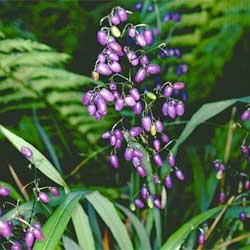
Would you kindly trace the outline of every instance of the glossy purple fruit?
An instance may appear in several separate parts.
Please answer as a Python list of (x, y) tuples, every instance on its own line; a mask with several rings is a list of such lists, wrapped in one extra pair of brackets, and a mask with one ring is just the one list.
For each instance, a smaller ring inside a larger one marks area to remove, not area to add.
[(225, 203), (226, 199), (226, 196), (224, 192), (220, 192), (219, 197), (219, 201), (221, 204)]
[(103, 131), (102, 138), (105, 139), (109, 139), (111, 135), (109, 131), (105, 131), (104, 133)]
[(173, 87), (169, 85), (166, 85), (163, 90), (163, 92), (164, 96), (169, 97), (172, 95), (173, 91)]
[(145, 79), (147, 72), (145, 68), (139, 68), (138, 71), (137, 71), (134, 79), (136, 83), (140, 83)]
[(245, 221), (247, 217), (246, 213), (247, 212), (244, 211), (240, 212), (239, 217), (239, 218), (241, 221)]
[(140, 34), (136, 35), (136, 39), (135, 37), (137, 45), (141, 46), (142, 47), (143, 47), (147, 45), (147, 43), (143, 34)]
[(99, 94), (104, 100), (108, 102), (112, 102), (114, 101), (114, 97), (111, 91), (107, 90), (109, 89), (102, 88), (99, 93)]
[(157, 151), (159, 151), (161, 147), (160, 140), (156, 139), (154, 139), (153, 142), (153, 148)]
[(107, 64), (103, 63), (98, 63), (96, 67), (96, 71), (101, 74), (105, 76), (108, 76), (112, 74), (112, 72), (110, 68)]
[(50, 191), (53, 196), (59, 196), (60, 194), (60, 192), (57, 187), (50, 187)]
[(110, 64), (109, 65), (110, 69), (115, 73), (120, 73), (121, 71), (121, 65), (116, 61), (114, 61)]
[(102, 97), (98, 96), (100, 97), (98, 97), (95, 99), (95, 103), (97, 108), (98, 113), (102, 115), (106, 115), (107, 113), (107, 105), (105, 101)]
[(183, 173), (179, 168), (178, 171), (177, 169), (175, 173), (178, 180), (183, 181), (185, 178)]
[(119, 61), (119, 56), (118, 55), (114, 53), (110, 53), (108, 56), (108, 58), (112, 61)]
[(144, 204), (141, 200), (137, 198), (137, 199), (134, 200), (134, 203), (136, 207), (141, 209), (144, 208)]
[(130, 26), (132, 27), (129, 27), (128, 31), (128, 35), (132, 38), (134, 38), (136, 35), (136, 30), (134, 26)]
[(110, 19), (112, 24), (115, 25), (119, 25), (120, 23), (120, 19), (118, 15), (113, 15), (113, 17), (112, 15)]
[(173, 88), (176, 90), (181, 90), (185, 88), (185, 84), (182, 82), (177, 82), (173, 84)]
[(149, 60), (148, 56), (144, 55), (145, 56), (140, 57), (140, 63), (142, 66), (145, 65), (149, 64)]
[(28, 231), (27, 233), (26, 231), (25, 238), (25, 243), (27, 247), (28, 248), (32, 248), (35, 238), (33, 234), (33, 233)]
[(139, 115), (142, 111), (143, 108), (141, 102), (137, 102), (133, 108), (133, 112), (137, 115)]
[(147, 187), (145, 186), (144, 185), (141, 189), (140, 193), (142, 198), (145, 200), (147, 200), (148, 196), (149, 196), (149, 192)]
[(134, 149), (133, 154), (133, 156), (138, 158), (141, 159), (143, 158), (143, 154), (140, 150), (136, 149)]
[(149, 116), (145, 116), (144, 118), (143, 116), (141, 123), (142, 121), (142, 126), (145, 131), (149, 132), (151, 130), (152, 122), (151, 118)]
[(151, 64), (147, 65), (147, 72), (150, 74), (156, 74), (160, 73), (160, 66), (156, 64)]
[(250, 120), (250, 110), (247, 110), (243, 112), (241, 116), (241, 120), (244, 122), (248, 120), (249, 118)]
[(134, 167), (136, 168), (141, 165), (141, 159), (137, 157), (133, 156), (132, 161)]
[(205, 234), (204, 233), (200, 233), (198, 237), (198, 244), (200, 245), (204, 245), (205, 241)]
[(43, 240), (44, 238), (44, 237), (41, 231), (36, 228), (33, 228), (32, 232), (34, 236), (37, 240)]
[(170, 140), (168, 136), (169, 135), (163, 134), (162, 134), (161, 138), (164, 143), (168, 143)]
[(42, 192), (40, 192), (39, 195), (39, 200), (43, 202), (43, 203), (47, 203), (51, 200), (50, 199), (46, 193)]
[(171, 189), (173, 184), (172, 181), (172, 179), (170, 175), (169, 175), (165, 177), (164, 184), (166, 188)]
[(162, 208), (160, 199), (156, 197), (154, 197), (153, 202), (155, 207), (161, 209)]
[(149, 30), (145, 30), (143, 33), (143, 35), (146, 41), (147, 45), (151, 45), (153, 42), (153, 36), (152, 31)]
[(108, 43), (108, 47), (115, 52), (119, 54), (118, 55), (122, 52), (122, 48), (119, 43), (118, 43), (114, 41)]
[(115, 135), (111, 135), (110, 140), (110, 144), (111, 146), (115, 146), (115, 145), (117, 141), (117, 137)]
[(136, 105), (136, 102), (134, 98), (130, 95), (129, 95), (124, 98), (125, 102), (128, 106), (132, 107)]
[(119, 7), (117, 11), (117, 14), (122, 22), (125, 22), (128, 18), (126, 10), (123, 8)]
[(27, 158), (31, 158), (33, 154), (32, 150), (29, 148), (25, 146), (22, 146), (21, 149), (21, 153)]
[(122, 110), (125, 105), (125, 101), (122, 99), (117, 99), (115, 103), (115, 110), (118, 111)]
[(137, 172), (139, 175), (139, 176), (143, 178), (146, 177), (147, 173), (145, 168), (144, 167), (140, 165), (141, 166), (139, 166), (136, 168)]
[(117, 89), (117, 85), (113, 82), (112, 81), (109, 85), (109, 89), (112, 91), (118, 90)]
[(176, 116), (176, 112), (175, 108), (173, 104), (169, 104), (168, 107), (167, 112), (170, 118), (171, 117), (173, 120)]
[(130, 136), (135, 137), (140, 135), (142, 131), (142, 128), (140, 127), (135, 127), (131, 129), (130, 130), (129, 132)]
[(12, 234), (12, 228), (11, 224), (10, 226), (8, 222), (0, 220), (0, 236), (7, 238), (9, 238)]
[(136, 55), (135, 52), (131, 51), (130, 50), (127, 54), (127, 57), (132, 66), (137, 66), (139, 64), (139, 60)]
[(162, 112), (164, 116), (168, 116), (168, 109), (169, 105), (168, 102), (164, 102), (162, 106)]
[(175, 165), (175, 158), (173, 154), (169, 154), (168, 157), (167, 162), (168, 160), (168, 164), (170, 167), (174, 167)]
[(86, 92), (83, 96), (82, 100), (82, 104), (86, 106), (90, 104), (90, 101), (93, 95), (94, 94), (90, 91)]
[(14, 241), (11, 247), (11, 250), (22, 250), (22, 247), (19, 241)]
[(134, 7), (136, 9), (134, 10), (140, 11), (141, 10), (143, 6), (143, 2), (137, 2)]
[(117, 139), (123, 140), (124, 139), (123, 134), (119, 129), (117, 129), (114, 131), (114, 135), (115, 135)]
[(98, 56), (98, 62), (101, 63), (105, 63), (106, 59), (106, 58), (104, 54), (100, 53)]
[(108, 35), (106, 31), (98, 31), (97, 34), (97, 41), (102, 45), (106, 45), (107, 43)]
[(110, 155), (109, 158), (109, 162), (112, 167), (116, 169), (119, 167), (119, 161), (117, 155)]
[(244, 184), (245, 191), (246, 190), (250, 190), (250, 180), (246, 180)]
[(162, 167), (163, 165), (163, 161), (160, 155), (159, 154), (155, 154), (154, 156), (153, 154), (153, 159), (155, 164), (157, 165), (155, 166)]
[(87, 109), (89, 114), (89, 115), (93, 116), (96, 112), (96, 106), (94, 104), (90, 104), (92, 105), (89, 105)]
[(140, 94), (137, 88), (132, 88), (129, 92), (132, 97), (133, 97), (135, 101), (139, 101), (140, 99)]
[(155, 122), (156, 130), (158, 133), (162, 133), (164, 131), (164, 127), (163, 123), (159, 120), (158, 120)]
[(9, 188), (2, 186), (0, 186), (0, 195), (1, 197), (5, 197), (10, 195), (11, 191)]
[(133, 156), (134, 156), (133, 153), (133, 149), (131, 148), (126, 148), (124, 154), (124, 159), (128, 161), (132, 160)]
[(149, 4), (147, 8), (147, 12), (152, 12), (154, 10), (154, 6), (151, 4)]
[(98, 120), (102, 119), (104, 115), (99, 113), (100, 112), (96, 112), (95, 115), (95, 119)]

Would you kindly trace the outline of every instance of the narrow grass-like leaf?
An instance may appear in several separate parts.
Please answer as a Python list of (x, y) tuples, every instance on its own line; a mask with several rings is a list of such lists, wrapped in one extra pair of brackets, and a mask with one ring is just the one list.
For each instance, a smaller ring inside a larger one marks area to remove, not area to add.
[(39, 152), (36, 148), (26, 141), (20, 137), (16, 135), (4, 127), (4, 126), (0, 125), (0, 130), (5, 137), (21, 152), (21, 148), (24, 146), (30, 149), (33, 153), (32, 157), (28, 159), (32, 164), (36, 166), (41, 172), (53, 181), (60, 185), (65, 187), (67, 190), (67, 186), (61, 176), (55, 168), (48, 160), (44, 155)]
[(135, 214), (130, 211), (130, 210), (123, 206), (119, 204), (116, 204), (117, 207), (123, 211), (130, 220), (134, 227), (137, 233), (140, 240), (140, 249), (145, 250), (149, 250), (151, 249), (149, 237), (146, 231), (144, 226), (140, 220), (135, 216)]
[(64, 249), (67, 250), (82, 250), (72, 239), (66, 236), (64, 236), (62, 237)]
[(80, 204), (78, 204), (75, 208), (72, 214), (72, 219), (74, 226), (75, 230), (79, 245), (80, 245), (81, 249), (87, 250), (91, 249), (95, 249), (95, 246), (93, 237), (90, 226), (88, 217)]
[(86, 196), (88, 200), (93, 206), (97, 212), (111, 231), (118, 244), (120, 248), (121, 249), (128, 250), (133, 249), (133, 247), (127, 231), (125, 226), (122, 222), (118, 215), (116, 210), (112, 203), (106, 198), (101, 195), (101, 194), (97, 192), (94, 192)]
[(35, 109), (33, 109), (33, 116), (35, 124), (43, 142), (51, 157), (53, 163), (59, 172), (62, 174), (62, 169), (57, 156), (54, 148), (52, 144), (50, 139), (47, 134), (43, 128), (40, 123), (39, 118)]
[(205, 104), (193, 115), (188, 123), (185, 127), (173, 149), (173, 152), (177, 152), (178, 148), (189, 136), (195, 129), (197, 126), (203, 123), (209, 119), (215, 116), (234, 104), (238, 102), (249, 103), (250, 101), (250, 96), (246, 96), (248, 97), (236, 98), (222, 101)]
[(71, 217), (73, 212), (76, 207), (81, 196), (81, 193), (69, 193), (65, 199), (55, 211), (45, 224), (42, 229), (45, 239), (42, 241), (36, 241), (36, 242), (33, 249), (36, 250), (42, 250), (55, 249), (59, 242), (68, 223)]
[(216, 207), (214, 208), (209, 210), (192, 218), (192, 219), (183, 225), (174, 233), (173, 233), (163, 245), (161, 248), (161, 250), (179, 250), (191, 231), (192, 230), (196, 228), (202, 223), (215, 215), (224, 207)]

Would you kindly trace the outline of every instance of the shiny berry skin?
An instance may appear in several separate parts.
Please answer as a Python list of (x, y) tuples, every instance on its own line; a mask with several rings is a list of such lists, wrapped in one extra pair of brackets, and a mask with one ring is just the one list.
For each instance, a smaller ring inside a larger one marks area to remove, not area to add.
[(140, 209), (144, 208), (144, 203), (139, 199), (135, 199), (134, 202), (135, 206)]
[(145, 30), (143, 33), (143, 35), (146, 41), (147, 45), (151, 45), (153, 42), (153, 36), (152, 31), (149, 30)]
[(104, 133), (103, 131), (102, 138), (104, 139), (108, 139), (112, 136), (111, 135), (109, 131), (105, 131)]
[(170, 175), (169, 175), (165, 177), (164, 184), (166, 188), (171, 189), (173, 184), (172, 181), (172, 179)]
[(42, 192), (40, 192), (39, 195), (39, 200), (43, 202), (44, 203), (49, 203), (50, 199), (46, 193)]
[(86, 92), (83, 96), (82, 100), (82, 104), (86, 106), (90, 104), (90, 101), (93, 95), (94, 94), (90, 91)]
[(135, 101), (139, 101), (140, 99), (140, 94), (138, 90), (139, 89), (133, 88), (129, 91), (129, 92), (132, 97), (133, 97)]
[(162, 134), (161, 138), (164, 143), (168, 143), (170, 141), (169, 137), (165, 134)]
[(169, 97), (172, 95), (173, 91), (173, 87), (169, 85), (166, 85), (163, 90), (163, 92), (164, 96)]
[(152, 122), (151, 118), (148, 116), (146, 116), (142, 118), (142, 126), (145, 131), (149, 132), (151, 130)]
[(148, 198), (149, 194), (148, 188), (145, 186), (144, 185), (141, 189), (140, 193), (142, 198), (142, 199), (146, 200)]
[(125, 101), (124, 100), (119, 98), (119, 99), (116, 100), (115, 105), (115, 110), (118, 111), (122, 110), (125, 105)]
[(185, 88), (185, 84), (182, 82), (177, 82), (173, 84), (173, 88), (176, 90), (181, 90)]
[(112, 61), (117, 61), (115, 62), (119, 61), (119, 56), (118, 55), (114, 53), (110, 53), (108, 56), (108, 58)]
[(103, 63), (98, 63), (96, 67), (96, 71), (102, 75), (107, 76), (108, 76), (112, 74), (112, 72), (110, 68), (107, 64)]
[(118, 15), (113, 15), (113, 17), (112, 15), (110, 19), (112, 24), (115, 25), (119, 25), (120, 23), (120, 19)]
[(147, 73), (146, 69), (142, 68), (139, 68), (138, 71), (137, 71), (135, 76), (134, 79), (136, 83), (141, 83), (145, 78)]
[(137, 115), (141, 114), (143, 108), (141, 102), (137, 102), (133, 108), (133, 112)]
[(137, 66), (139, 64), (139, 60), (136, 55), (133, 51), (129, 51), (127, 54), (127, 57), (132, 66)]
[(224, 192), (220, 192), (219, 197), (219, 201), (221, 204), (225, 203), (226, 199), (226, 196)]
[(9, 188), (2, 186), (0, 186), (0, 196), (2, 197), (6, 197), (10, 195), (11, 191)]
[(250, 190), (250, 180), (246, 180), (244, 184), (245, 191), (246, 190)]
[(140, 11), (141, 10), (143, 6), (143, 2), (137, 2), (134, 7), (135, 10)]
[(183, 181), (185, 179), (184, 175), (181, 170), (178, 169), (178, 171), (177, 169), (175, 173), (178, 180)]
[(98, 113), (102, 115), (106, 115), (107, 113), (107, 105), (105, 101), (102, 97), (98, 96), (95, 100), (95, 105), (96, 103)]
[(25, 146), (22, 146), (21, 149), (21, 153), (27, 158), (31, 158), (33, 154), (32, 150)]
[(107, 43), (107, 41), (108, 35), (106, 31), (98, 31), (97, 36), (97, 41), (102, 45), (106, 45)]
[(134, 38), (136, 35), (136, 30), (132, 25), (130, 28), (129, 26), (128, 33), (131, 38)]
[(176, 113), (175, 106), (173, 104), (169, 104), (167, 110), (168, 116), (172, 118), (173, 119), (175, 119), (176, 115)]
[(133, 156), (134, 156), (133, 151), (133, 149), (131, 148), (126, 148), (124, 154), (124, 159), (128, 161), (132, 160)]
[(247, 217), (246, 212), (242, 211), (241, 213), (240, 211), (239, 218), (241, 221), (245, 221)]
[(175, 165), (175, 158), (173, 154), (169, 154), (168, 157), (168, 164), (170, 167), (174, 167)]
[(111, 91), (107, 90), (109, 89), (102, 88), (99, 93), (99, 94), (104, 100), (108, 102), (112, 102), (114, 101), (114, 97)]
[(136, 36), (135, 40), (136, 38), (136, 42), (139, 46), (143, 47), (147, 45), (147, 43), (143, 34), (136, 35)]
[(148, 4), (147, 11), (148, 12), (152, 12), (154, 9), (154, 7), (151, 3), (149, 6)]
[(111, 135), (110, 140), (110, 144), (111, 146), (115, 146), (115, 145), (117, 141), (117, 137), (115, 135)]
[(22, 250), (22, 247), (19, 241), (14, 241), (11, 247), (11, 250)]
[(44, 237), (41, 231), (36, 228), (33, 228), (32, 232), (34, 236), (37, 240), (43, 240), (44, 238)]
[(27, 247), (28, 248), (32, 248), (33, 244), (35, 240), (35, 238), (33, 234), (33, 233), (28, 231), (27, 233), (26, 231), (25, 238), (25, 243)]
[(243, 112), (241, 116), (241, 120), (244, 122), (250, 119), (250, 110), (247, 110)]
[(147, 65), (147, 72), (150, 74), (156, 74), (160, 73), (161, 69), (160, 71), (160, 66), (156, 64), (151, 64)]
[(156, 130), (158, 133), (162, 133), (164, 131), (164, 127), (163, 123), (159, 120), (158, 120), (155, 122)]
[(140, 158), (133, 156), (132, 161), (134, 167), (136, 168), (142, 164), (140, 163), (142, 163)]
[(162, 208), (161, 203), (161, 202), (158, 198), (154, 197), (153, 201), (154, 205), (156, 208), (161, 209)]
[(132, 107), (136, 105), (136, 102), (134, 98), (130, 95), (129, 95), (124, 98), (125, 102), (128, 106)]
[(146, 177), (147, 173), (145, 168), (144, 167), (140, 165), (141, 166), (139, 166), (136, 168), (137, 172), (139, 175), (139, 176), (143, 178)]
[(154, 156), (153, 154), (153, 160), (156, 165), (156, 166), (161, 167), (163, 166), (163, 161), (160, 155), (159, 154), (155, 154)]
[(50, 191), (53, 196), (59, 196), (60, 194), (60, 192), (57, 187), (50, 187)]
[(89, 115), (94, 116), (96, 112), (96, 106), (94, 104), (90, 104), (92, 105), (89, 105), (87, 109), (89, 114)]
[(117, 85), (113, 82), (112, 81), (109, 85), (109, 89), (112, 91), (118, 90), (117, 89)]
[(140, 135), (142, 131), (142, 128), (140, 127), (136, 127), (132, 128), (129, 132), (130, 136), (135, 137)]
[(200, 233), (198, 237), (198, 244), (200, 245), (204, 245), (205, 241), (205, 234), (204, 233)]
[(178, 102), (175, 108), (176, 112), (176, 113), (178, 116), (182, 116), (183, 115), (185, 111), (183, 102)]
[(161, 147), (160, 140), (156, 139), (154, 140), (153, 141), (153, 148), (157, 151), (159, 151)]
[(114, 61), (110, 64), (109, 65), (110, 69), (115, 73), (120, 73), (121, 71), (121, 65), (116, 61)]
[(7, 238), (9, 238), (12, 234), (12, 227), (11, 224), (10, 226), (8, 222), (1, 220), (0, 221), (0, 236)]
[(108, 47), (115, 52), (118, 53), (118, 56), (121, 52), (122, 54), (122, 49), (120, 45), (121, 44), (116, 43), (118, 42), (113, 41), (108, 43)]
[(117, 155), (110, 155), (109, 158), (109, 162), (112, 167), (116, 169), (119, 167), (119, 161)]
[(168, 109), (169, 105), (168, 102), (164, 102), (162, 106), (162, 112), (164, 116), (168, 116)]
[(119, 7), (117, 11), (117, 14), (122, 22), (125, 22), (128, 18), (126, 10), (123, 8)]
[(140, 58), (140, 63), (142, 66), (145, 65), (149, 64), (149, 58), (145, 55)]

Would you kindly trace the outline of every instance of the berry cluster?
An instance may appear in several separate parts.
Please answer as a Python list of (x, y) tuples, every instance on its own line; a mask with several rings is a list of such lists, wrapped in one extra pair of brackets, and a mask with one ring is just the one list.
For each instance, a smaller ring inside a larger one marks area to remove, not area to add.
[[(225, 164), (220, 160), (216, 160), (212, 163), (216, 171), (217, 171), (216, 178), (221, 181), (221, 190), (219, 194), (219, 202), (222, 204), (226, 202), (228, 192), (242, 194), (242, 203), (244, 207), (247, 197), (248, 196), (241, 193), (244, 191), (246, 195), (250, 189), (250, 172), (246, 166), (249, 166), (250, 158), (250, 146), (246, 144), (246, 140), (248, 136), (249, 132), (247, 128), (248, 127), (244, 127), (244, 123), (250, 120), (250, 111), (248, 108), (241, 116), (241, 120), (243, 124), (238, 123), (234, 124), (235, 128), (238, 126), (244, 129), (247, 133), (246, 137), (245, 137), (241, 146), (242, 158), (238, 160), (241, 162), (241, 169), (234, 169), (230, 162)], [(246, 211), (241, 211), (238, 218), (242, 221), (245, 221), (247, 217)], [(227, 192), (223, 191), (226, 189), (225, 184), (226, 182), (225, 178), (227, 174), (229, 180), (231, 175), (234, 181), (229, 181), (230, 185), (228, 185)], [(234, 185), (231, 184), (236, 182), (236, 184)]]
[[(171, 173), (174, 172), (177, 179), (183, 182), (184, 178), (183, 172), (176, 165), (175, 157), (169, 148), (173, 141), (169, 137), (165, 132), (164, 123), (166, 119), (173, 120), (184, 115), (184, 101), (177, 99), (186, 86), (183, 82), (166, 82), (153, 88), (149, 92), (141, 83), (150, 79), (150, 76), (159, 74), (161, 70), (160, 66), (150, 62), (148, 54), (154, 50), (154, 48), (147, 49), (153, 42), (154, 37), (152, 32), (145, 24), (140, 24), (136, 25), (129, 23), (124, 26), (122, 32), (117, 25), (127, 20), (127, 15), (129, 12), (120, 7), (115, 7), (110, 14), (102, 19), (101, 24), (104, 19), (108, 19), (109, 27), (102, 27), (97, 34), (97, 40), (101, 45), (105, 46), (101, 53), (99, 53), (92, 75), (94, 80), (99, 79), (100, 74), (104, 77), (109, 76), (107, 84), (98, 85), (92, 90), (87, 91), (83, 96), (82, 102), (87, 108), (89, 114), (98, 120), (103, 118), (108, 112), (108, 106), (113, 106), (115, 110), (120, 112), (122, 118), (114, 125), (110, 131), (105, 131), (102, 136), (103, 139), (108, 141), (113, 148), (112, 152), (109, 157), (109, 164), (115, 169), (119, 168), (120, 164), (118, 151), (122, 151), (123, 158), (127, 161), (131, 162), (136, 172), (141, 178), (143, 183), (141, 191), (137, 195), (132, 204), (130, 209), (143, 208), (146, 202), (149, 207), (153, 207), (162, 208), (161, 200), (157, 194), (151, 193), (146, 183), (153, 182), (158, 185), (164, 184), (169, 190), (172, 186), (172, 180)], [(145, 152), (134, 146), (134, 142), (142, 145), (145, 149), (155, 167), (153, 174), (149, 174), (145, 162)], [(131, 128), (127, 127), (126, 120), (122, 112), (127, 107), (135, 117), (136, 125)], [(169, 169), (161, 181), (160, 170), (164, 165), (166, 161), (165, 167)], [(115, 81), (115, 77), (121, 78), (123, 82)], [(155, 47), (163, 50), (162, 45)], [(118, 63), (124, 59), (124, 64)], [(127, 38), (131, 39), (127, 45)], [(126, 68), (128, 71), (128, 78), (126, 75)], [(164, 154), (167, 149), (168, 153)]]
[[(22, 215), (22, 211), (17, 209), (15, 214), (11, 218), (11, 219), (7, 221), (0, 219), (0, 236), (5, 240), (1, 245), (11, 245), (10, 248), (12, 250), (22, 250), (24, 245), (27, 250), (31, 250), (36, 240), (43, 240), (44, 238), (42, 231), (41, 224), (38, 222), (31, 222), (34, 220), (33, 215), (33, 211), (31, 211), (31, 218), (27, 219)], [(50, 200), (49, 196), (45, 192), (41, 191), (47, 189), (51, 191), (52, 196), (59, 196), (60, 194), (59, 190), (55, 187), (41, 187), (43, 188), (38, 187), (38, 178), (33, 181), (24, 187), (26, 187), (31, 184), (34, 184), (33, 192), (37, 198), (34, 202), (33, 208), (35, 208), (36, 203), (40, 201), (47, 204)], [(0, 197), (4, 198), (8, 198), (11, 194), (11, 190), (8, 188), (0, 185)], [(33, 153), (28, 147), (24, 146), (20, 148), (22, 153), (27, 159), (32, 159)], [(2, 207), (5, 207), (7, 210), (7, 205), (10, 204), (18, 209), (19, 204), (19, 200), (16, 205), (9, 201), (4, 201), (0, 209), (0, 215), (2, 215), (3, 211)], [(23, 241), (19, 240), (23, 238), (25, 239)], [(24, 233), (24, 236), (20, 235)]]

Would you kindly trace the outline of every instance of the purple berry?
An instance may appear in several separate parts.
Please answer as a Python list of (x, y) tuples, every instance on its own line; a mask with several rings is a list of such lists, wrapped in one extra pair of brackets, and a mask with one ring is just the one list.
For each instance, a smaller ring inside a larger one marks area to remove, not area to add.
[(146, 69), (142, 68), (139, 68), (138, 71), (137, 71), (134, 79), (136, 83), (141, 83), (145, 78), (147, 73)]
[(94, 104), (90, 104), (92, 105), (89, 105), (87, 109), (89, 114), (89, 115), (94, 116), (96, 112), (96, 106)]
[(152, 12), (154, 9), (153, 5), (151, 4), (149, 4), (147, 8), (147, 12)]
[(152, 31), (148, 30), (145, 30), (143, 34), (146, 41), (147, 45), (151, 45), (153, 42), (153, 36)]
[(108, 76), (112, 74), (112, 72), (110, 68), (107, 64), (103, 63), (98, 63), (96, 67), (96, 71), (101, 74), (105, 76)]
[(105, 101), (102, 97), (98, 96), (99, 97), (95, 98), (95, 105), (96, 103), (98, 113), (102, 115), (106, 115), (107, 113), (107, 105)]
[(97, 41), (102, 45), (106, 45), (107, 44), (107, 40), (108, 36), (107, 32), (103, 31), (98, 31), (97, 36)]
[(166, 188), (171, 189), (173, 184), (172, 181), (172, 179), (170, 175), (169, 175), (165, 177), (164, 183), (166, 187)]
[(140, 58), (140, 63), (142, 66), (145, 65), (149, 64), (149, 58), (145, 55)]
[(177, 169), (175, 173), (178, 180), (183, 181), (185, 178), (183, 173), (179, 168), (178, 171)]
[(120, 147), (121, 149), (122, 144), (122, 140), (118, 139), (117, 140), (115, 146), (115, 148), (119, 149)]
[(158, 133), (162, 133), (164, 131), (164, 127), (163, 123), (159, 120), (158, 120), (155, 122), (156, 130)]
[(12, 228), (11, 224), (10, 226), (8, 222), (0, 220), (0, 236), (7, 238), (9, 238), (12, 234)]
[(109, 139), (111, 135), (109, 131), (105, 131), (104, 133), (103, 131), (102, 138), (105, 139)]
[(140, 94), (138, 90), (139, 89), (133, 88), (129, 91), (130, 95), (135, 99), (133, 100), (139, 101), (140, 99)]
[(244, 184), (244, 188), (247, 190), (250, 190), (250, 180), (246, 180)]
[(36, 228), (33, 228), (32, 232), (34, 236), (37, 240), (43, 240), (44, 238), (44, 237), (41, 231)]
[(140, 209), (144, 208), (144, 204), (141, 200), (137, 198), (137, 199), (134, 200), (134, 203), (136, 207)]
[(11, 250), (22, 250), (22, 247), (19, 241), (14, 241), (11, 247)]
[(115, 25), (119, 25), (120, 23), (120, 19), (118, 15), (113, 15), (110, 19), (112, 24)]
[(115, 146), (115, 145), (117, 141), (117, 137), (114, 135), (113, 134), (110, 138), (110, 144), (111, 146)]
[(242, 211), (241, 213), (240, 211), (239, 218), (241, 221), (245, 221), (247, 217), (246, 212)]
[(148, 196), (149, 196), (149, 192), (147, 187), (145, 186), (144, 185), (141, 189), (140, 193), (142, 198), (145, 200), (147, 200)]
[(169, 104), (171, 105), (168, 105), (168, 109), (167, 110), (169, 117), (171, 117), (173, 120), (176, 116), (176, 112), (175, 107), (173, 104)]
[(138, 173), (140, 177), (144, 178), (147, 174), (146, 169), (142, 166), (141, 165), (136, 168), (137, 172)]
[(166, 85), (164, 89), (163, 88), (163, 92), (164, 96), (169, 97), (172, 95), (173, 91), (173, 87), (169, 85)]
[(125, 105), (125, 101), (122, 99), (117, 99), (115, 103), (115, 110), (118, 111), (122, 110)]
[(205, 241), (205, 234), (204, 233), (200, 233), (198, 237), (198, 244), (200, 245), (204, 245)]
[(138, 158), (141, 159), (143, 158), (143, 154), (140, 150), (136, 149), (134, 149), (133, 154), (133, 156)]
[(173, 88), (176, 90), (183, 90), (181, 89), (185, 88), (185, 84), (182, 82), (177, 82), (173, 84)]
[(160, 140), (156, 139), (154, 139), (153, 142), (153, 148), (157, 151), (159, 151), (161, 147)]
[(117, 11), (117, 14), (122, 22), (125, 22), (128, 18), (126, 10), (123, 8), (119, 7)]
[(142, 47), (143, 47), (147, 45), (147, 43), (143, 34), (139, 34), (138, 36), (137, 34), (135, 40), (136, 38), (136, 44)]
[(160, 66), (156, 64), (151, 64), (147, 65), (147, 72), (150, 74), (156, 74), (160, 73)]
[(173, 21), (178, 22), (180, 21), (180, 15), (177, 13), (172, 13), (171, 18)]
[(162, 207), (161, 204), (161, 201), (156, 197), (154, 197), (153, 202), (155, 207), (159, 209), (163, 208)]
[(112, 91), (115, 91), (117, 89), (117, 85), (113, 82), (112, 81), (109, 85), (109, 89)]
[(153, 159), (155, 164), (157, 165), (155, 166), (162, 167), (163, 165), (163, 161), (160, 155), (159, 154), (155, 154), (154, 156), (153, 154)]
[(148, 116), (146, 116), (142, 118), (142, 126), (145, 131), (149, 132), (151, 130), (152, 122), (150, 117)]
[(143, 108), (141, 102), (137, 102), (133, 108), (133, 112), (137, 115), (139, 115), (142, 111)]
[(164, 143), (168, 143), (170, 141), (169, 137), (165, 134), (162, 134), (161, 138)]
[(112, 61), (119, 61), (119, 56), (118, 55), (114, 53), (110, 53), (108, 56), (108, 58)]
[(117, 42), (113, 41), (108, 43), (108, 47), (119, 55), (121, 52), (122, 54), (122, 47)]
[(130, 50), (127, 54), (127, 57), (132, 66), (137, 66), (139, 62), (139, 60), (136, 55), (135, 52), (131, 51)]
[(50, 187), (50, 191), (53, 196), (59, 196), (60, 194), (60, 192), (57, 187)]
[(136, 127), (132, 128), (129, 132), (130, 136), (135, 137), (140, 135), (142, 131), (142, 128), (140, 127)]
[(131, 148), (126, 148), (124, 154), (124, 159), (128, 161), (132, 160), (133, 156), (134, 156), (133, 153), (133, 149)]
[(32, 227), (37, 229), (41, 231), (41, 227), (42, 228), (40, 223), (34, 223), (32, 226)]
[(132, 38), (134, 38), (136, 35), (136, 30), (134, 26), (130, 26), (132, 27), (129, 27), (128, 31), (128, 35)]
[(115, 135), (117, 139), (123, 140), (124, 139), (123, 134), (119, 129), (117, 129), (114, 131), (114, 135)]
[(132, 96), (129, 95), (124, 98), (125, 102), (128, 106), (132, 107), (136, 105), (136, 101), (135, 100)]
[(169, 105), (168, 102), (164, 102), (162, 106), (162, 112), (164, 116), (168, 116), (168, 109)]
[(119, 166), (119, 161), (117, 155), (110, 155), (109, 158), (109, 162), (112, 167), (117, 169)]
[(43, 203), (47, 203), (51, 200), (50, 199), (46, 193), (42, 192), (40, 192), (39, 195), (39, 200), (43, 202)]
[(102, 88), (99, 93), (99, 94), (104, 100), (108, 102), (112, 102), (114, 101), (114, 97), (112, 93), (110, 93), (112, 92), (104, 88)]
[(88, 92), (84, 94), (82, 100), (82, 104), (86, 106), (90, 104), (90, 101), (93, 95), (93, 93), (89, 91)]
[(97, 62), (101, 63), (105, 63), (106, 59), (105, 55), (101, 53), (98, 55), (98, 61)]
[(249, 109), (245, 111), (244, 111), (241, 116), (241, 120), (244, 122), (250, 119), (250, 110)]
[(110, 64), (109, 65), (110, 69), (115, 73), (120, 73), (121, 72), (121, 68), (120, 64), (116, 61), (114, 61)]
[(0, 195), (1, 197), (5, 197), (10, 195), (11, 191), (9, 188), (2, 186), (0, 186)]
[(175, 158), (173, 154), (169, 154), (168, 157), (168, 164), (170, 167), (174, 167), (175, 165)]
[(25, 238), (25, 243), (27, 247), (28, 248), (32, 248), (32, 246), (34, 242), (35, 238), (33, 234), (33, 233), (28, 231), (27, 233), (26, 231)]
[(137, 2), (134, 7), (136, 9), (134, 10), (140, 11), (141, 10), (143, 6), (143, 2)]
[(224, 192), (220, 192), (219, 197), (219, 201), (222, 205), (226, 200), (226, 196)]
[(141, 159), (137, 157), (133, 156), (132, 161), (134, 167), (136, 168), (141, 165)]
[(31, 158), (33, 154), (32, 150), (25, 146), (22, 146), (21, 149), (21, 153), (27, 158)]
[(170, 13), (168, 13), (164, 16), (163, 21), (165, 23), (166, 23), (171, 20), (171, 16)]

